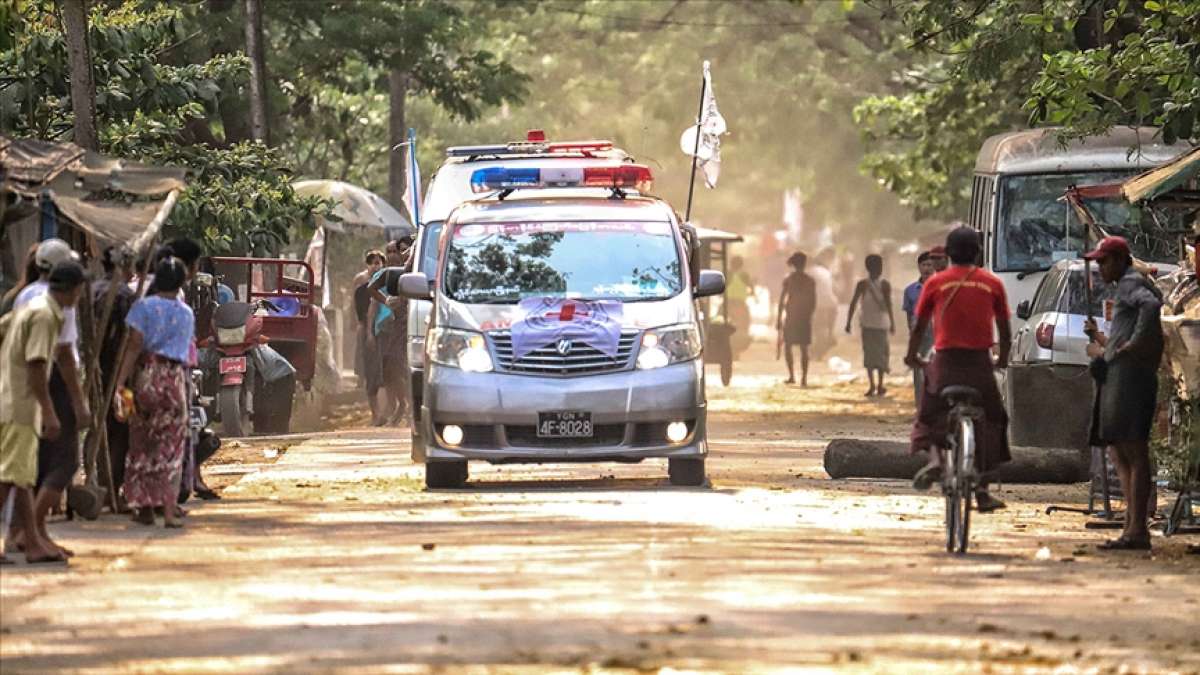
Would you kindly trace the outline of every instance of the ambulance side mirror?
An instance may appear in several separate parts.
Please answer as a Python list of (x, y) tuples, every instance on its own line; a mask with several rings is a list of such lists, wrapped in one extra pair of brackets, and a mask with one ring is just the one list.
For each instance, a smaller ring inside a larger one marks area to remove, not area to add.
[(725, 276), (722, 272), (714, 270), (701, 270), (699, 273), (699, 279), (696, 285), (694, 295), (697, 298), (709, 297), (724, 294), (726, 287), (726, 283)]
[(433, 296), (430, 280), (424, 273), (418, 272), (411, 272), (401, 276), (399, 282), (399, 290), (401, 295), (410, 299), (425, 300), (431, 300)]

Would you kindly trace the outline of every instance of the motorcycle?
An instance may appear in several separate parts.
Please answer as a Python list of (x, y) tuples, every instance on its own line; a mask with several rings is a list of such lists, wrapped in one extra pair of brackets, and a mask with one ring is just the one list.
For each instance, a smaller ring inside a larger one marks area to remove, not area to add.
[(268, 345), (269, 340), (263, 333), (263, 317), (282, 310), (266, 298), (252, 303), (233, 301), (218, 306), (213, 312), (212, 331), (215, 349), (202, 360), (218, 379), (215, 387), (216, 409), (226, 436), (244, 437), (251, 428), (257, 432), (285, 432), (289, 427), (296, 370), (285, 358)]

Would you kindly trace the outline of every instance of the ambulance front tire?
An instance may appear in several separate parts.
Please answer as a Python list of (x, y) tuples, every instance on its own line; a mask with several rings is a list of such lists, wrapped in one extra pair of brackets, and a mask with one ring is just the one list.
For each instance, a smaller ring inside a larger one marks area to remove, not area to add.
[(705, 460), (702, 456), (701, 458), (668, 458), (668, 465), (669, 480), (672, 485), (679, 486), (688, 486), (693, 487), (702, 486), (706, 483)]
[(459, 461), (434, 461), (425, 463), (425, 482), (427, 489), (449, 489), (462, 487), (466, 483), (468, 476), (468, 466), (465, 460)]

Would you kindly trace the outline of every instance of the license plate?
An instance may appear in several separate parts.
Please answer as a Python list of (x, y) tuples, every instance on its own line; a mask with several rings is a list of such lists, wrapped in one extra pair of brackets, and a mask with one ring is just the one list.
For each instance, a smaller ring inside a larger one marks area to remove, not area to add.
[(221, 358), (219, 362), (219, 374), (236, 373), (245, 373), (247, 370), (247, 358), (243, 356), (241, 357), (229, 357)]
[(593, 436), (593, 428), (590, 412), (540, 412), (537, 436), (541, 438), (589, 438)]

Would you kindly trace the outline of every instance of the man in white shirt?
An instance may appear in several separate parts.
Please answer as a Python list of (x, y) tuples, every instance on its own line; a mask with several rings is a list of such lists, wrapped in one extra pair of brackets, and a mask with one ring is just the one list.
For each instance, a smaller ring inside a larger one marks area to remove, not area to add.
[[(79, 467), (79, 432), (90, 426), (91, 414), (87, 399), (82, 389), (78, 369), (78, 347), (79, 333), (75, 306), (63, 307), (63, 322), (54, 352), (54, 363), (49, 382), (49, 393), (62, 429), (57, 438), (39, 440), (38, 471), (34, 504), (34, 525), (43, 540), (58, 548), (66, 556), (72, 556), (71, 551), (55, 544), (48, 536), (45, 524), (49, 511), (60, 502), (62, 495), (70, 485)], [(13, 311), (18, 311), (51, 291), (50, 272), (57, 264), (77, 261), (78, 255), (61, 239), (51, 238), (40, 243), (34, 256), (41, 277), (20, 291), (14, 300)]]

